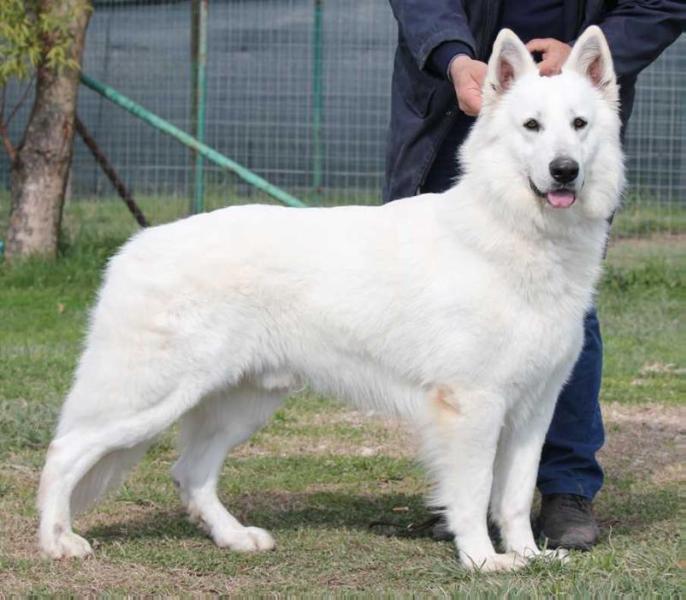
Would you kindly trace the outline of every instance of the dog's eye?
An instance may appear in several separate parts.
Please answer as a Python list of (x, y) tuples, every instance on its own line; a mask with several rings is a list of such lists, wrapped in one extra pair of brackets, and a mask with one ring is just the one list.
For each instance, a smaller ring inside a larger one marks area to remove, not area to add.
[(529, 130), (532, 131), (539, 131), (540, 129), (540, 125), (538, 121), (534, 119), (529, 119), (524, 123), (524, 127)]
[(587, 121), (582, 118), (578, 117), (574, 119), (573, 124), (574, 129), (578, 130), (583, 128), (587, 125)]

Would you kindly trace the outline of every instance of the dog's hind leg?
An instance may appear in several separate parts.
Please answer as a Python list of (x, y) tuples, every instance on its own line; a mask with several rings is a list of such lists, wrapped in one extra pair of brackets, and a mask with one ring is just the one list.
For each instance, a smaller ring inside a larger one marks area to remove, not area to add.
[(248, 439), (253, 432), (260, 428), (282, 402), (284, 394), (247, 387), (241, 387), (222, 394), (212, 394), (182, 418), (180, 436), (181, 456), (172, 469), (173, 478), (179, 488), (181, 498), (192, 520), (205, 529), (218, 546), (240, 551), (271, 550), (274, 546), (274, 540), (268, 532), (256, 527), (245, 527), (229, 513), (217, 496), (217, 482), (227, 452), (233, 447)]
[(90, 545), (86, 540), (73, 532), (71, 526), (71, 496), (80, 479), (105, 455), (100, 452), (99, 445), (87, 431), (75, 430), (53, 440), (49, 447), (44, 468), (41, 475), (38, 497), (38, 506), (40, 513), (39, 543), (43, 553), (52, 558), (81, 557), (91, 553)]
[(79, 412), (86, 402), (76, 400), (83, 396), (83, 381), (78, 381), (63, 410), (57, 435), (50, 445), (41, 477), (38, 498), (40, 516), (39, 540), (42, 551), (51, 558), (80, 557), (89, 554), (91, 549), (87, 541), (72, 531), (72, 511), (83, 508), (94, 501), (108, 488), (121, 481), (125, 472), (143, 453), (153, 438), (171, 424), (187, 404), (188, 394), (179, 389), (142, 411), (130, 411), (122, 406), (98, 404), (96, 409)]

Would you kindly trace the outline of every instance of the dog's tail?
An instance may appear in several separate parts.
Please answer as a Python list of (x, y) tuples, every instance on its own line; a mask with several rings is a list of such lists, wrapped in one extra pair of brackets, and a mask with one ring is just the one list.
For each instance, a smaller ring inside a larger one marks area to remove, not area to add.
[(114, 450), (99, 460), (81, 479), (73, 491), (71, 498), (71, 510), (73, 516), (88, 509), (108, 491), (117, 487), (122, 483), (127, 473), (142, 457), (152, 441), (146, 441), (132, 447)]

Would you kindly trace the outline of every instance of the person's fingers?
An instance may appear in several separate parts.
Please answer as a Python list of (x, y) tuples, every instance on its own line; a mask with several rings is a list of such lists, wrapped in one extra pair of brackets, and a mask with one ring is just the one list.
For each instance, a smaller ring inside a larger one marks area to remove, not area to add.
[(479, 108), (475, 107), (461, 103), (457, 103), (461, 111), (466, 115), (472, 117), (476, 117), (479, 113)]
[(469, 116), (477, 116), (481, 108), (481, 97), (480, 90), (474, 90), (476, 89), (470, 89), (461, 91), (458, 95), (458, 105), (461, 110)]
[(453, 71), (453, 80), (459, 108), (466, 114), (470, 116), (477, 116), (480, 110), (482, 102), (481, 97), (481, 91), (487, 72), (487, 65), (479, 61), (469, 60), (466, 61), (462, 60), (461, 64), (456, 61)]
[(547, 58), (540, 62), (538, 66), (539, 70), (539, 74), (543, 76), (550, 76), (559, 74), (561, 71), (561, 62), (558, 57), (550, 57), (552, 58)]
[(488, 68), (487, 64), (482, 62), (477, 62), (474, 69), (471, 73), (473, 79), (479, 87), (483, 84), (483, 83), (487, 74)]
[(526, 45), (527, 50), (531, 53), (535, 52), (539, 52), (544, 53), (550, 51), (553, 44), (556, 40), (548, 38), (537, 39), (530, 40)]
[(462, 104), (463, 103), (458, 103), (458, 105), (461, 111), (466, 115), (471, 117), (475, 117), (478, 116), (479, 112), (480, 109), (476, 107)]

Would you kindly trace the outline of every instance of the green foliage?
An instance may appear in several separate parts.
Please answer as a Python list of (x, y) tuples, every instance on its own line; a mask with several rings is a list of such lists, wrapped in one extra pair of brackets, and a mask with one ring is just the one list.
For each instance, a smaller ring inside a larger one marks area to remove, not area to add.
[(77, 11), (87, 10), (87, 3), (75, 3), (73, 11), (65, 10), (65, 2), (48, 2), (36, 0), (1, 0), (0, 5), (0, 87), (4, 86), (10, 78), (27, 78), (38, 65), (57, 70), (65, 68), (78, 68), (77, 63), (70, 56), (70, 47), (72, 40), (70, 33), (70, 26), (78, 16)]

